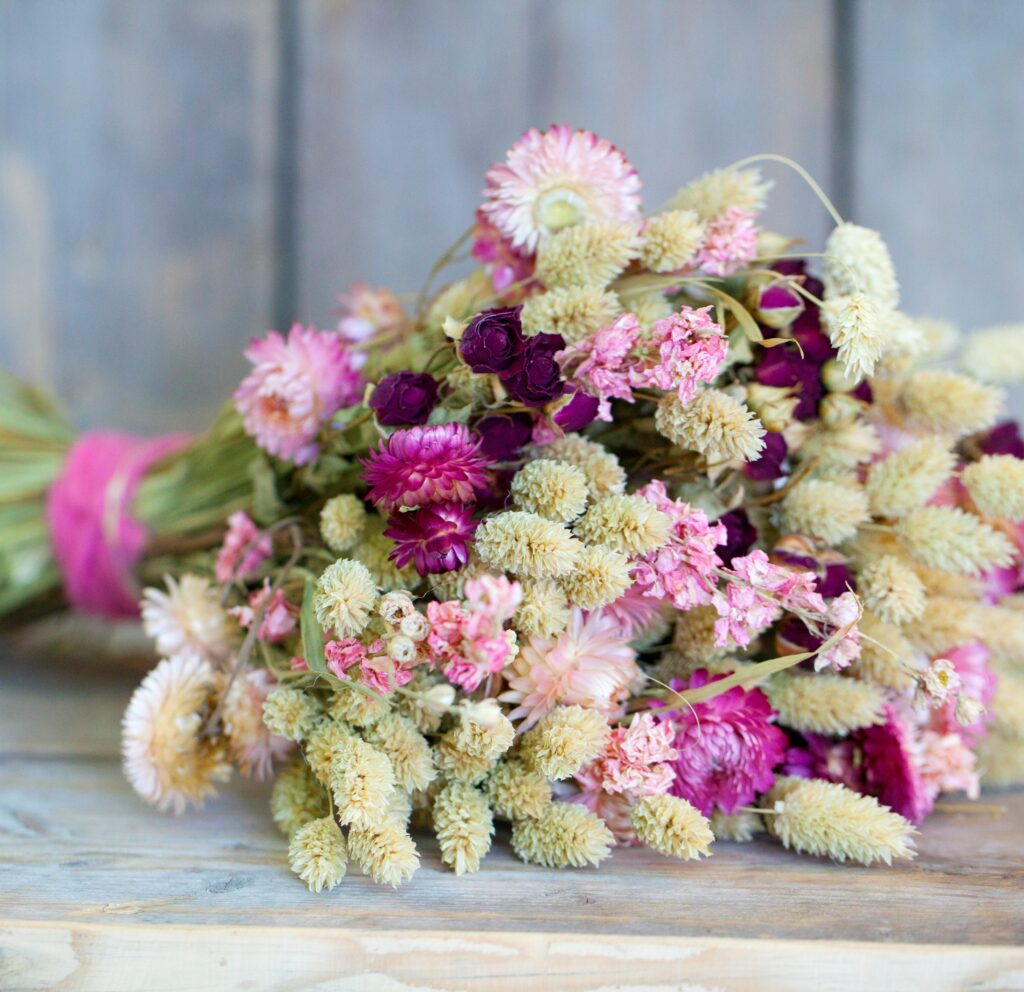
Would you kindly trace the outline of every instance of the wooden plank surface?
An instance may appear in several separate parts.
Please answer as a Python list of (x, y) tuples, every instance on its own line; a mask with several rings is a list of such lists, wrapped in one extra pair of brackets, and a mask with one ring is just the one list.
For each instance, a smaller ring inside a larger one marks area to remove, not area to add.
[[(710, 861), (684, 865), (638, 850), (618, 851), (601, 870), (548, 872), (515, 860), (502, 833), (479, 874), (457, 879), (442, 866), (433, 843), (422, 837), (423, 866), (409, 885), (392, 892), (354, 873), (330, 894), (310, 895), (285, 867), (284, 842), (269, 820), (266, 786), (236, 782), (203, 811), (178, 818), (160, 816), (140, 803), (121, 778), (116, 755), (118, 714), (131, 690), (131, 681), (111, 675), (96, 681), (80, 672), (6, 660), (0, 697), (0, 861), (0, 989), (129, 989), (142, 972), (157, 977), (150, 989), (223, 989), (254, 980), (258, 987), (289, 989), (511, 989), (513, 979), (552, 989), (906, 989), (914, 973), (933, 976), (929, 989), (1024, 989), (1024, 870), (1020, 857), (1024, 794), (990, 796), (1007, 809), (1004, 815), (938, 813), (924, 827), (917, 862), (888, 870), (841, 867), (789, 854), (764, 839), (749, 845), (718, 844)], [(190, 956), (187, 972), (167, 970), (186, 947)]]
[(144, 430), (204, 426), (243, 373), (242, 345), (269, 325), (273, 284), (274, 188), (277, 76), (277, 3), (273, 0), (73, 0), (0, 0), (0, 362), (56, 391), (78, 424)]

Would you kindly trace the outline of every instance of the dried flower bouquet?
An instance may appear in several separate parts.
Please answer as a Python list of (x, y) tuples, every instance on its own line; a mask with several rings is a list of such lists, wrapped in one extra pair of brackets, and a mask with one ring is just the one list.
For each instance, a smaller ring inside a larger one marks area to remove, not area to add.
[[(339, 884), (351, 862), (383, 885), (408, 881), (420, 863), (411, 827), (428, 825), (455, 873), (478, 871), (500, 820), (511, 822), (511, 846), (524, 861), (552, 867), (599, 865), (617, 845), (645, 845), (675, 859), (710, 855), (715, 838), (742, 842), (761, 830), (793, 850), (867, 864), (914, 856), (913, 830), (947, 791), (976, 796), (982, 771), (997, 785), (1024, 778), (1023, 441), (1013, 424), (1000, 424), (1001, 389), (943, 366), (957, 342), (947, 325), (902, 314), (891, 256), (877, 232), (844, 221), (810, 179), (836, 224), (821, 253), (796, 252), (796, 242), (758, 226), (768, 187), (754, 160), (701, 176), (653, 214), (641, 213), (639, 176), (619, 149), (592, 134), (560, 126), (526, 133), (490, 171), (473, 227), (443, 258), (408, 309), (390, 291), (355, 286), (337, 329), (270, 332), (245, 352), (253, 367), (233, 401), (266, 466), (246, 510), (231, 513), (220, 545), (190, 558), (143, 595), (142, 620), (163, 659), (139, 687), (124, 717), (124, 771), (141, 797), (174, 813), (205, 800), (232, 772), (275, 779), (270, 807), (296, 874), (315, 892)], [(965, 356), (983, 377), (1006, 374), (991, 354), (1014, 336), (1002, 330)], [(434, 281), (465, 250), (479, 266), (435, 292)]]

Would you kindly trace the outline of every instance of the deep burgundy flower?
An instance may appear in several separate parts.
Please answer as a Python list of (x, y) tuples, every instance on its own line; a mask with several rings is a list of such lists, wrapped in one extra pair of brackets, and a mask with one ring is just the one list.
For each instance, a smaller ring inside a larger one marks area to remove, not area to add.
[(600, 403), (597, 397), (592, 396), (578, 389), (568, 403), (555, 413), (553, 419), (555, 424), (566, 432), (578, 432), (596, 419)]
[(531, 438), (534, 418), (525, 413), (488, 415), (475, 424), (474, 431), (481, 440), (481, 450), (489, 460), (496, 462), (507, 461), (515, 458), (523, 447)]
[(420, 425), (426, 423), (437, 401), (438, 383), (430, 374), (401, 371), (384, 377), (376, 387), (370, 397), (369, 406), (376, 413), (378, 421), (384, 426), (397, 426)]
[(1024, 439), (1021, 435), (1020, 426), (1016, 421), (1008, 420), (997, 424), (984, 436), (979, 445), (982, 454), (991, 455), (1005, 454), (1020, 459), (1024, 459)]
[(931, 811), (933, 800), (914, 765), (912, 731), (893, 705), (885, 705), (885, 722), (858, 732), (854, 739), (862, 748), (867, 791), (883, 803), (915, 824), (920, 824)]
[(764, 445), (758, 458), (745, 464), (743, 469), (746, 476), (753, 481), (770, 481), (783, 477), (786, 473), (783, 468), (788, 451), (787, 445), (781, 434), (769, 432), (763, 437)]
[(538, 334), (526, 340), (522, 353), (515, 365), (501, 376), (510, 396), (527, 406), (542, 406), (564, 391), (565, 386), (555, 354), (565, 347), (564, 339), (558, 334)]
[(801, 355), (795, 347), (786, 345), (765, 350), (754, 373), (761, 384), (776, 387), (796, 387), (798, 403), (793, 415), (799, 420), (815, 419), (823, 390), (819, 364)]
[(442, 503), (425, 506), (415, 511), (394, 513), (390, 518), (384, 534), (395, 542), (396, 546), (388, 557), (400, 568), (405, 567), (411, 560), (420, 576), (461, 569), (468, 560), (468, 543), (479, 523), (473, 519), (473, 507), (452, 503)]
[(460, 354), (474, 372), (503, 374), (509, 371), (523, 352), (524, 344), (519, 314), (521, 306), (486, 310), (474, 317), (464, 331), (460, 345)]
[(728, 512), (719, 517), (717, 522), (725, 527), (726, 533), (725, 542), (716, 546), (716, 552), (725, 566), (731, 566), (733, 559), (745, 555), (753, 548), (758, 536), (757, 528), (753, 525), (744, 509), (739, 508)]
[(776, 639), (777, 649), (780, 654), (815, 651), (822, 646), (823, 639), (809, 630), (802, 620), (795, 616), (789, 615), (784, 617), (776, 627)]

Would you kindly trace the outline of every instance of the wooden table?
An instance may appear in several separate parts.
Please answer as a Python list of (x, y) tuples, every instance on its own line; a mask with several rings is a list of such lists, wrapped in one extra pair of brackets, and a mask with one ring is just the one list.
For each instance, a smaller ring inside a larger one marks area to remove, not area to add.
[(765, 990), (1024, 990), (1024, 793), (991, 796), (1006, 813), (938, 813), (923, 827), (918, 860), (892, 869), (845, 867), (789, 854), (765, 839), (748, 845), (719, 844), (710, 862), (681, 864), (641, 850), (620, 850), (601, 870), (547, 871), (519, 863), (502, 835), (479, 874), (458, 879), (445, 870), (429, 840), (422, 841), (423, 866), (410, 884), (395, 892), (352, 874), (332, 893), (312, 896), (287, 870), (284, 844), (266, 810), (267, 787), (237, 781), (204, 811), (177, 818), (158, 815), (138, 801), (121, 778), (117, 753), (119, 717), (136, 678), (8, 662), (0, 670), (0, 989), (175, 992), (231, 989), (421, 991), (434, 990)]

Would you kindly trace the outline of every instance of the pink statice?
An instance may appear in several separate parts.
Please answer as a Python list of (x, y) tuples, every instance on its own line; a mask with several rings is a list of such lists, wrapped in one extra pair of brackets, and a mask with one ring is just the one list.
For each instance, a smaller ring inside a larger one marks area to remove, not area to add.
[(717, 584), (716, 570), (722, 566), (715, 548), (725, 542), (726, 532), (724, 525), (710, 524), (705, 513), (681, 501), (669, 499), (663, 482), (655, 480), (640, 488), (637, 493), (671, 518), (673, 525), (671, 540), (666, 546), (633, 559), (631, 570), (634, 586), (643, 595), (667, 602), (684, 611), (711, 603)]
[(233, 607), (228, 612), (235, 616), (242, 627), (246, 629), (251, 627), (260, 610), (264, 610), (257, 635), (257, 639), (266, 643), (277, 643), (289, 636), (296, 628), (297, 608), (287, 601), (283, 590), (277, 589), (272, 594), (269, 580), (265, 580), (263, 587), (251, 594), (246, 605)]
[(683, 307), (680, 312), (654, 323), (645, 348), (655, 352), (631, 371), (632, 385), (651, 387), (676, 392), (681, 402), (688, 403), (695, 397), (700, 383), (710, 383), (719, 375), (728, 349), (728, 343), (719, 325), (710, 318), (711, 306), (697, 309)]
[(745, 649), (754, 638), (773, 624), (781, 615), (781, 610), (777, 602), (750, 584), (745, 583), (727, 582), (724, 590), (715, 592), (713, 604), (720, 617), (714, 624), (716, 646), (727, 647), (733, 644)]
[(553, 783), (555, 794), (566, 801), (581, 804), (602, 819), (613, 835), (617, 844), (626, 847), (639, 845), (632, 823), (631, 810), (635, 800), (623, 793), (609, 793), (602, 788), (600, 771), (592, 763), (580, 769), (575, 775), (572, 783), (578, 791), (571, 792), (568, 783)]
[(847, 592), (829, 601), (823, 619), (824, 633), (829, 640), (835, 637), (834, 642), (818, 651), (814, 660), (814, 667), (817, 672), (828, 668), (839, 671), (847, 667), (860, 656), (861, 650), (858, 622), (861, 614), (860, 602), (853, 592)]
[(619, 726), (613, 729), (603, 751), (590, 767), (599, 778), (602, 790), (611, 794), (627, 794), (635, 798), (663, 794), (669, 790), (675, 777), (671, 762), (680, 757), (674, 745), (675, 731), (669, 722), (658, 722), (652, 713), (636, 714), (628, 727)]
[(384, 534), (395, 542), (395, 547), (388, 556), (401, 569), (412, 561), (419, 575), (423, 576), (461, 569), (468, 562), (470, 541), (477, 525), (473, 517), (473, 507), (452, 503), (429, 504), (409, 512), (397, 512), (390, 517)]
[(330, 639), (325, 645), (324, 651), (327, 669), (338, 678), (346, 678), (348, 670), (354, 666), (360, 666), (367, 657), (366, 647), (359, 641), (353, 638)]
[(483, 210), (477, 210), (476, 223), (473, 229), (473, 239), (471, 251), (474, 258), (484, 266), (490, 276), (492, 285), (496, 293), (501, 294), (515, 284), (526, 282), (533, 275), (534, 261), (532, 254), (515, 248), (490, 221)]
[(244, 354), (255, 367), (235, 391), (234, 400), (247, 432), (269, 453), (298, 465), (310, 462), (318, 455), (317, 433), (339, 409), (359, 403), (364, 386), (357, 357), (337, 335), (295, 324), (286, 338), (274, 330), (262, 339), (253, 339)]
[(425, 642), (436, 665), (451, 682), (471, 692), (478, 688), (485, 678), (504, 669), (515, 653), (515, 633), (504, 629), (504, 624), (512, 617), (522, 598), (521, 586), (503, 576), (482, 576), (466, 582), (465, 601), (431, 602), (427, 604), (427, 617), (431, 627)]
[(565, 125), (555, 125), (545, 132), (530, 128), (508, 152), (505, 163), (493, 165), (486, 175), (487, 185), (482, 212), (513, 247), (532, 255), (543, 237), (565, 227), (584, 222), (640, 220), (640, 180), (635, 170), (618, 149), (588, 131), (572, 129)]
[(338, 334), (347, 341), (357, 343), (389, 336), (401, 328), (405, 321), (405, 315), (400, 302), (393, 292), (385, 288), (375, 289), (362, 282), (357, 282), (351, 286), (348, 293), (338, 297), (342, 307), (342, 315), (337, 326)]
[[(775, 715), (764, 693), (758, 689), (746, 690), (736, 686), (708, 700), (663, 713), (661, 718), (669, 722), (675, 733), (674, 744), (679, 754), (674, 763), (675, 777), (670, 792), (686, 799), (708, 817), (716, 807), (727, 814), (754, 801), (757, 794), (770, 788), (774, 781), (773, 769), (785, 758), (787, 737), (774, 723)], [(671, 684), (673, 689), (698, 688), (721, 678), (699, 668), (687, 684), (675, 679)]]
[(228, 527), (215, 562), (215, 577), (220, 584), (249, 578), (272, 553), (272, 539), (266, 535), (261, 537), (259, 528), (244, 511), (237, 511), (228, 517)]
[(354, 638), (329, 639), (324, 650), (327, 667), (337, 678), (352, 679), (379, 694), (386, 695), (410, 681), (413, 674), (411, 669), (420, 659), (415, 659), (409, 664), (400, 664), (388, 655), (386, 642), (379, 638), (366, 645)]
[(750, 263), (757, 256), (757, 242), (759, 230), (755, 222), (757, 216), (738, 207), (731, 207), (724, 213), (714, 218), (707, 224), (704, 242), (696, 256), (696, 265), (705, 273), (712, 276), (727, 277)]
[(509, 689), (498, 698), (515, 706), (508, 717), (513, 720), (522, 719), (521, 730), (527, 730), (556, 706), (576, 704), (597, 710), (612, 719), (620, 718), (629, 695), (629, 688), (639, 674), (635, 651), (630, 647), (628, 636), (611, 616), (599, 610), (586, 614), (575, 608), (571, 611), (568, 626), (562, 633), (551, 638), (533, 636), (521, 648), (505, 675)]
[(634, 376), (633, 368), (636, 360), (632, 354), (642, 333), (642, 329), (635, 315), (627, 312), (618, 317), (611, 325), (601, 328), (555, 356), (571, 382), (581, 389), (599, 400), (597, 419), (611, 422), (611, 399), (619, 399), (633, 403), (631, 381)]
[(462, 424), (418, 426), (396, 431), (363, 459), (363, 477), (369, 487), (369, 495), (374, 504), (390, 511), (402, 507), (413, 507), (436, 503), (472, 503), (486, 489), (488, 460), (480, 450), (480, 441)]

